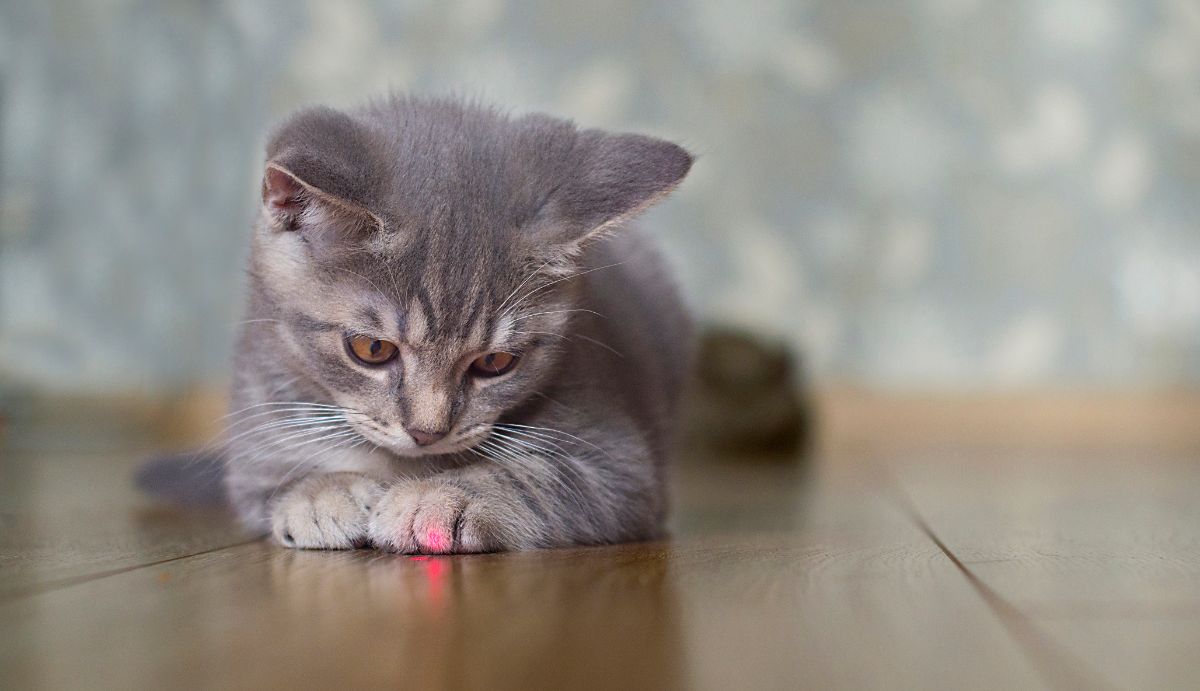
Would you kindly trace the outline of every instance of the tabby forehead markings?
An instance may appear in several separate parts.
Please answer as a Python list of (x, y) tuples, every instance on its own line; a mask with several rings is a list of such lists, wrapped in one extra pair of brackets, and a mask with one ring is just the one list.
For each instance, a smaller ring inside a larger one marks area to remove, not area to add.
[(370, 326), (372, 330), (372, 335), (381, 335), (385, 329), (382, 319), (379, 314), (374, 308), (368, 307), (364, 307), (358, 311), (357, 316), (361, 321)]
[(307, 315), (296, 312), (289, 315), (289, 321), (293, 324), (295, 328), (301, 331), (312, 332), (330, 332), (343, 330), (341, 326), (327, 321), (323, 321)]
[(463, 336), (465, 346), (469, 348), (482, 348), (489, 344), (487, 329), (488, 325), (488, 319), (481, 308), (481, 304), (478, 300), (472, 305), (469, 319), (466, 323), (466, 330)]
[(409, 300), (408, 310), (405, 316), (406, 327), (405, 332), (405, 340), (411, 345), (415, 346), (424, 342), (429, 332), (429, 323), (423, 303), (416, 296)]
[(467, 288), (460, 301), (458, 324), (456, 335), (465, 348), (480, 348), (487, 344), (486, 338), (486, 325), (485, 304), (487, 297), (485, 286), (476, 277)]
[(425, 313), (425, 317), (428, 328), (436, 329), (442, 316), (425, 285), (418, 285), (416, 292), (416, 296)]

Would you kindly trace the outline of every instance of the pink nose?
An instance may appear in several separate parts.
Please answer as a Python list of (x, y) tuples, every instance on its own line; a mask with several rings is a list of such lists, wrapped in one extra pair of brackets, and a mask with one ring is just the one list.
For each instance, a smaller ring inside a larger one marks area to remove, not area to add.
[(412, 428), (406, 428), (406, 432), (410, 435), (419, 446), (427, 446), (440, 440), (446, 436), (446, 432), (442, 431), (430, 431)]

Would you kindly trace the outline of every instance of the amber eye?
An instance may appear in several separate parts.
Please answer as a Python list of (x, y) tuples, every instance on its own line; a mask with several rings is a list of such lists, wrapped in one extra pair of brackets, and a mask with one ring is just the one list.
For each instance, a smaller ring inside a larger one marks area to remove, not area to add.
[(493, 352), (479, 357), (471, 362), (469, 370), (471, 374), (477, 377), (495, 377), (506, 373), (514, 367), (519, 359), (517, 355), (507, 352)]
[(354, 358), (366, 365), (381, 365), (387, 363), (395, 357), (398, 351), (397, 347), (394, 343), (361, 335), (350, 336), (346, 341), (348, 350)]

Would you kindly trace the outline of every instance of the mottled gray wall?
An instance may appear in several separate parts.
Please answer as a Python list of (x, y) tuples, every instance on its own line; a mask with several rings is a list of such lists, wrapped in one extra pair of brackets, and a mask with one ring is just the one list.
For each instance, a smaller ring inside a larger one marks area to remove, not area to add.
[(1129, 387), (1200, 383), (1200, 4), (1190, 0), (860, 1), (716, 0), (572, 3), (555, 0), (257, 3), (240, 0), (61, 2), (6, 0), (0, 8), (0, 110), (3, 154), (0, 217), (0, 384), (70, 391), (170, 387), (223, 378), (241, 279), (240, 259), (253, 209), (263, 131), (274, 117), (297, 105), (318, 101), (344, 105), (387, 88), (483, 96), (521, 110), (546, 108), (587, 124), (636, 129), (678, 138), (702, 155), (679, 197), (652, 213), (697, 309), (712, 318), (739, 322), (784, 336), (803, 349), (820, 380), (899, 388), (990, 389), (1039, 385)]

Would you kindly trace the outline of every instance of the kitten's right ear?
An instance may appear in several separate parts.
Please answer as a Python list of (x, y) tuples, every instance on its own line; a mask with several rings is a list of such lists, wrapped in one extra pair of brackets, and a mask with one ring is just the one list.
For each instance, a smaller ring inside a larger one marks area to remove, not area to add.
[(267, 160), (262, 181), (262, 199), (264, 214), (273, 228), (280, 230), (321, 230), (333, 227), (352, 229), (383, 227), (381, 219), (369, 210), (378, 197), (380, 184), (385, 177), (378, 169), (377, 146), (372, 144), (370, 133), (346, 114), (329, 108), (310, 108), (292, 115), (273, 134), (267, 146)]
[(271, 160), (266, 166), (262, 184), (262, 202), (265, 215), (275, 229), (285, 231), (296, 231), (306, 229), (339, 229), (346, 231), (383, 227), (383, 221), (372, 212), (347, 200), (335, 196), (310, 184), (281, 164)]
[(262, 183), (262, 201), (265, 213), (272, 223), (284, 230), (297, 230), (299, 219), (309, 201), (306, 197), (304, 186), (293, 174), (274, 164), (267, 164)]

